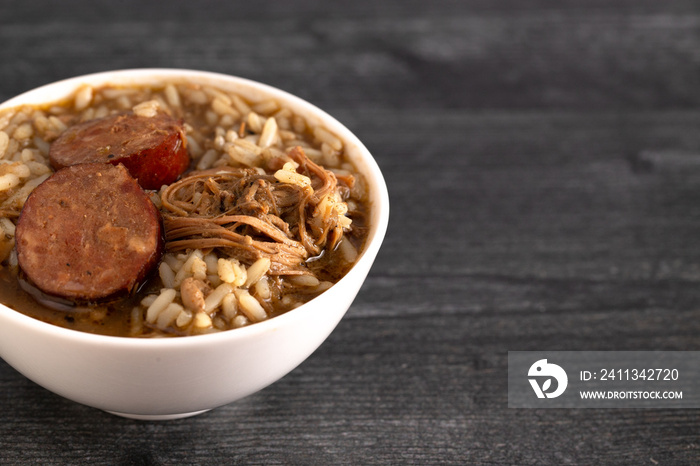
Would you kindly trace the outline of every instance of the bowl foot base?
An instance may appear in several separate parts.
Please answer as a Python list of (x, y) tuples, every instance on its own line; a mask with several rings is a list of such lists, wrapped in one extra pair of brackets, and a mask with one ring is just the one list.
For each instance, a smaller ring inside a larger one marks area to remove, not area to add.
[(173, 414), (153, 415), (123, 413), (111, 411), (105, 411), (108, 413), (118, 416), (131, 419), (149, 421), (160, 421), (180, 419), (195, 416), (203, 413), (209, 411), (209, 409), (204, 410), (184, 413)]

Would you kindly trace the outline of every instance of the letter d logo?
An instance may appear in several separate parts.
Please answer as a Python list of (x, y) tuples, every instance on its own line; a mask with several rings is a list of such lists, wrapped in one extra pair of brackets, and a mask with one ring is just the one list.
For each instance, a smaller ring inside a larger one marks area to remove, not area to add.
[[(533, 364), (528, 371), (528, 377), (537, 377), (528, 379), (538, 398), (555, 398), (561, 395), (566, 389), (568, 382), (568, 378), (566, 373), (559, 365), (548, 363), (546, 359), (541, 359)], [(552, 377), (557, 381), (556, 389), (551, 392), (547, 392), (551, 387)], [(546, 377), (541, 386), (536, 378), (543, 378)]]

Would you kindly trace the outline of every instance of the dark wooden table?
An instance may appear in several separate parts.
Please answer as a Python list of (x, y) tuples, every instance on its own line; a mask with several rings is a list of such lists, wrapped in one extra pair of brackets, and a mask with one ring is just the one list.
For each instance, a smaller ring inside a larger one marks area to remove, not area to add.
[(138, 423), (67, 401), (39, 387), (0, 361), (0, 464), (571, 464), (698, 464), (700, 460), (700, 411), (687, 409), (513, 409), (507, 407), (507, 351), (512, 350), (700, 350), (700, 3), (694, 0), (586, 0), (345, 1), (340, 5), (312, 1), (198, 2), (83, 1), (71, 2), (0, 2), (0, 101), (46, 82), (90, 72), (132, 67), (181, 67), (223, 72), (262, 81), (306, 98), (339, 118), (367, 144), (387, 177), (393, 213), (385, 244), (366, 283), (344, 320), (316, 353), (281, 381), (243, 400), (188, 420)]

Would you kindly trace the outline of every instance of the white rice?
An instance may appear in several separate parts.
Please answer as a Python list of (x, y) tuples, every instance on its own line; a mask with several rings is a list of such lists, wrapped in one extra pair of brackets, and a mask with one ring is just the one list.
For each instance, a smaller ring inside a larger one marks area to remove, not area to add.
[(132, 110), (136, 115), (148, 118), (154, 117), (158, 112), (161, 107), (160, 103), (156, 100), (150, 100), (138, 104), (133, 106)]
[(9, 146), (9, 139), (10, 139), (7, 133), (3, 131), (0, 131), (0, 158), (4, 158), (6, 154), (8, 146)]
[(74, 106), (76, 110), (81, 111), (87, 108), (91, 104), (93, 97), (93, 87), (85, 85), (80, 88), (76, 93), (74, 101)]
[(245, 289), (238, 289), (235, 293), (239, 303), (241, 311), (253, 322), (258, 322), (266, 319), (267, 315), (264, 309), (258, 301)]
[(175, 298), (177, 293), (174, 289), (170, 288), (168, 289), (163, 289), (160, 294), (153, 302), (148, 308), (146, 312), (146, 321), (150, 323), (155, 323), (160, 313), (164, 311), (168, 306)]
[(231, 285), (227, 283), (223, 283), (216, 288), (213, 292), (209, 294), (205, 300), (205, 307), (204, 311), (210, 314), (220, 306), (224, 298), (227, 294), (232, 293), (234, 289)]
[(28, 139), (33, 136), (34, 132), (33, 127), (31, 123), (23, 123), (17, 127), (12, 134), (12, 138), (20, 141)]
[(271, 265), (270, 258), (264, 257), (259, 259), (254, 263), (247, 269), (247, 278), (244, 286), (248, 288), (256, 283), (261, 278), (267, 273)]
[(16, 174), (12, 173), (7, 173), (4, 175), (0, 176), (0, 192), (6, 191), (20, 184), (20, 178)]

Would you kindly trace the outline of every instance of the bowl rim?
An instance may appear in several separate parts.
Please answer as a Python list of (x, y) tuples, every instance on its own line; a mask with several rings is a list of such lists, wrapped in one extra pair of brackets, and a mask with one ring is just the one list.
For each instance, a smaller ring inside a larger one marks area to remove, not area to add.
[[(180, 68), (131, 68), (84, 74), (48, 83), (26, 91), (0, 103), (0, 111), (27, 104), (40, 105), (58, 102), (67, 97), (82, 84), (93, 82), (108, 84), (110, 80), (121, 84), (130, 81), (135, 85), (160, 76), (159, 81), (183, 79), (194, 79), (198, 82), (206, 81), (213, 86), (217, 82), (225, 82), (232, 86), (246, 87), (302, 109), (331, 128), (345, 143), (351, 143), (362, 163), (360, 169), (371, 181), (372, 193), (370, 197), (373, 221), (364, 249), (351, 269), (329, 289), (310, 301), (281, 315), (245, 327), (207, 334), (159, 338), (144, 338), (96, 334), (62, 327), (31, 317), (0, 303), (0, 314), (22, 326), (32, 327), (41, 332), (57, 338), (67, 338), (86, 343), (107, 344), (118, 347), (158, 349), (184, 346), (191, 347), (209, 344), (224, 340), (244, 339), (269, 332), (299, 319), (311, 312), (309, 305), (324, 297), (328, 298), (362, 271), (365, 266), (369, 270), (385, 237), (389, 219), (389, 196), (385, 179), (374, 157), (354, 133), (334, 117), (310, 102), (279, 88), (246, 78), (217, 72)], [(26, 101), (34, 96), (43, 94), (55, 88), (72, 89), (71, 93), (59, 96), (54, 100)]]

